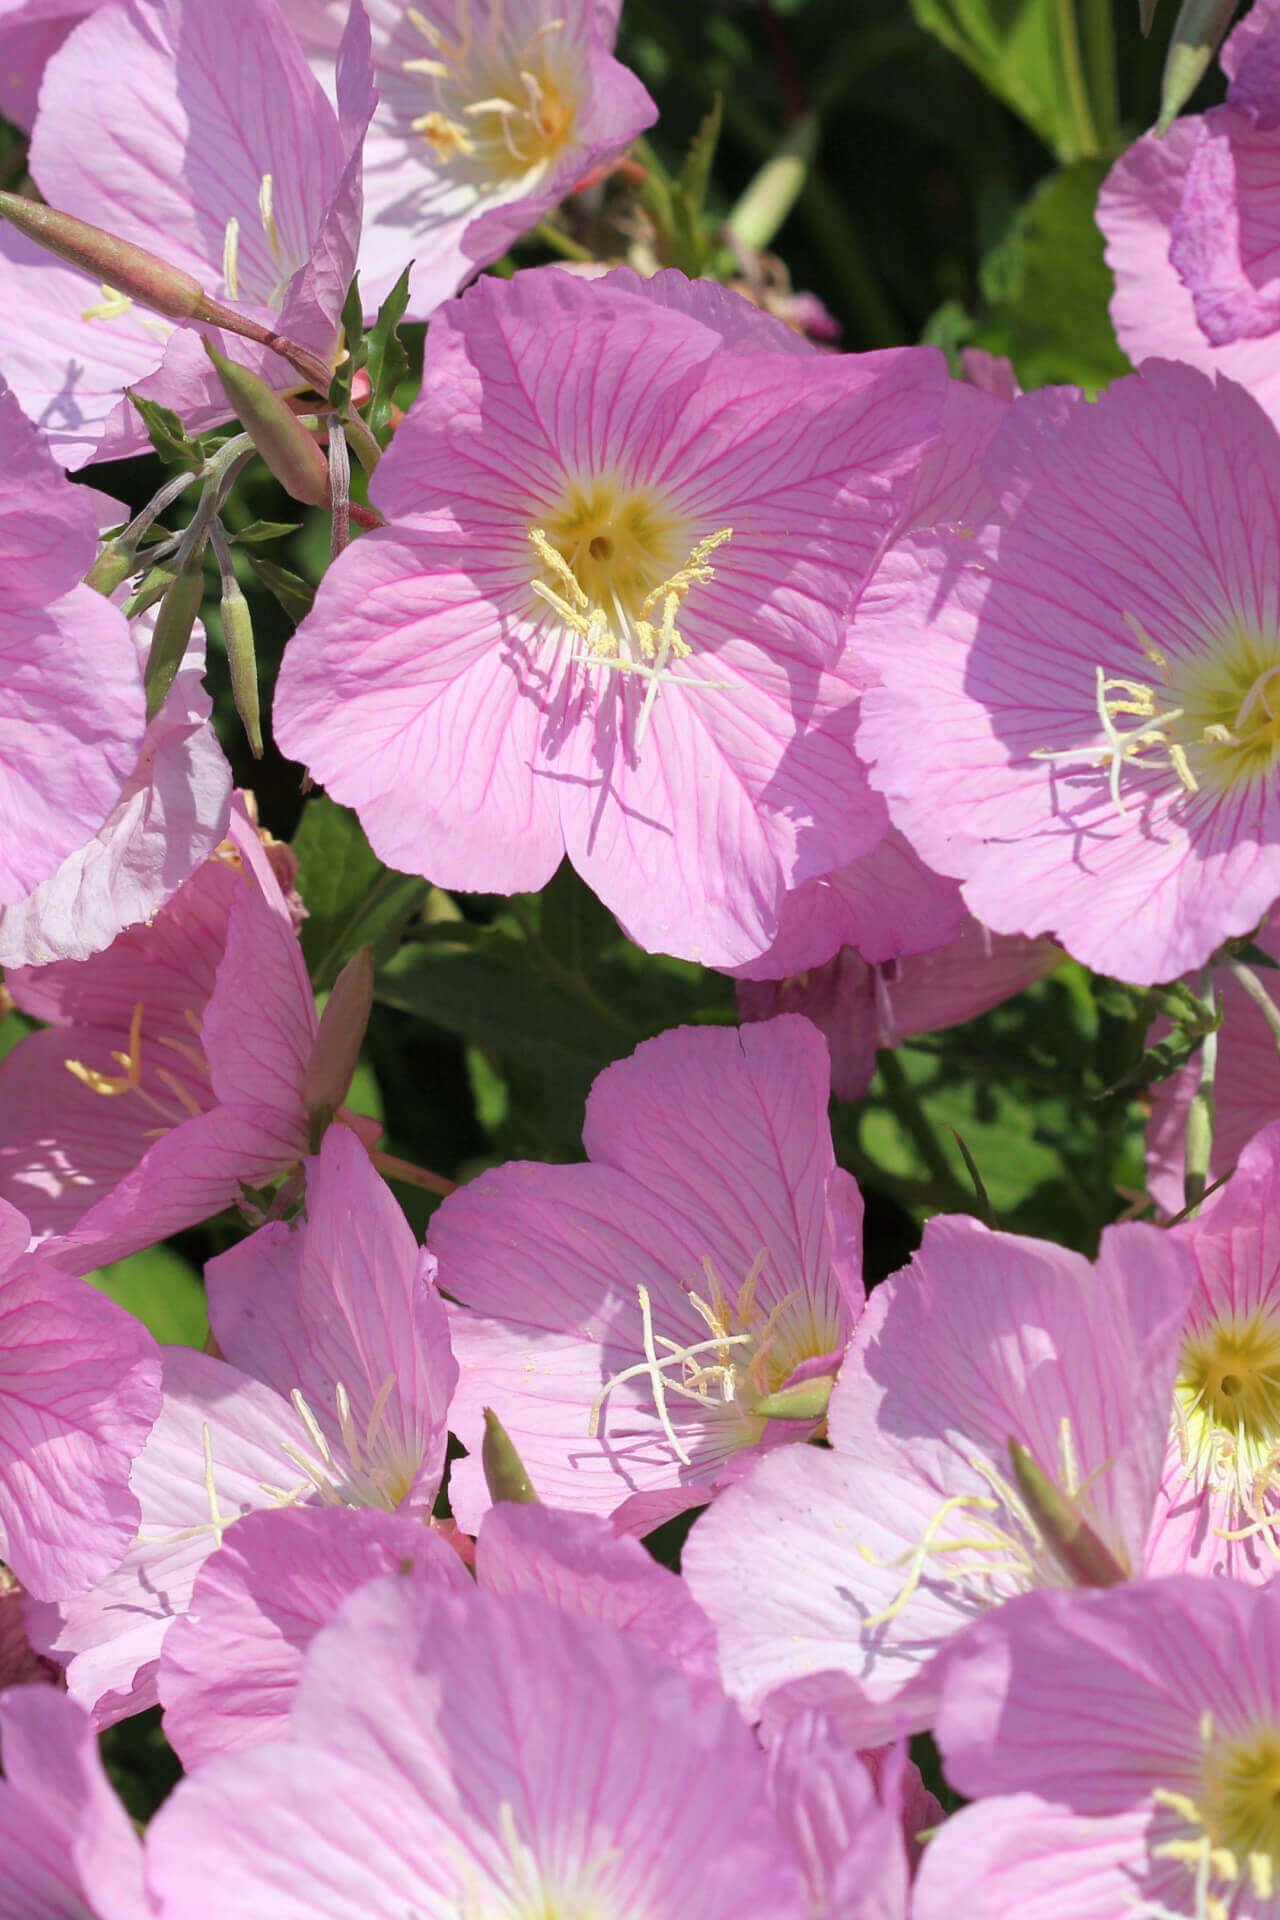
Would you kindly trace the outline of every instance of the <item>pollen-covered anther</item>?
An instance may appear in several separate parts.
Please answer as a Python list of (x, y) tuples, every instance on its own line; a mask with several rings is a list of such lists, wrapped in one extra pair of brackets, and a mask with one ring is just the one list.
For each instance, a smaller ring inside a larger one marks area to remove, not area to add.
[(575, 108), (553, 66), (553, 42), (565, 25), (563, 18), (544, 21), (524, 42), (513, 41), (503, 22), (500, 3), (490, 9), (487, 33), (474, 34), (469, 7), (461, 8), (461, 30), (453, 40), (414, 7), (405, 16), (429, 44), (432, 53), (402, 60), (401, 71), (424, 78), (433, 93), (434, 104), (411, 122), (412, 130), (424, 139), (441, 165), (464, 160), (481, 182), (497, 186), (516, 177), (542, 173), (572, 136)]
[(116, 1050), (110, 1055), (124, 1070), (121, 1075), (110, 1075), (88, 1067), (79, 1059), (66, 1059), (65, 1064), (68, 1071), (83, 1084), (99, 1095), (116, 1096), (139, 1089), (142, 1071), (141, 1034), (144, 1015), (144, 1003), (140, 1001), (134, 1005), (130, 1022), (128, 1052)]

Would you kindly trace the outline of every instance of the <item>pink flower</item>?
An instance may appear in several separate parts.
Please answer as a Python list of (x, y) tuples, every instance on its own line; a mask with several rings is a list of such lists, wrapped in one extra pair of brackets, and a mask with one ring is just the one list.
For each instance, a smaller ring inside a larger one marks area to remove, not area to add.
[[(456, 1378), (444, 1310), (433, 1286), (433, 1268), (355, 1136), (341, 1124), (326, 1132), (319, 1157), (308, 1162), (307, 1214), (290, 1226), (274, 1222), (207, 1266), (211, 1325), (225, 1360), (175, 1347), (165, 1352), (164, 1406), (131, 1478), (142, 1519), (127, 1559), (86, 1598), (62, 1607), (30, 1610), (34, 1644), (66, 1665), (70, 1692), (106, 1724), (155, 1701), (158, 1660), (168, 1626), (188, 1609), (197, 1572), (240, 1518), (265, 1508), (302, 1505), (370, 1507), (427, 1521), (439, 1487), (446, 1451), (446, 1411)], [(382, 1552), (377, 1534), (352, 1551)], [(197, 1701), (191, 1719), (208, 1711)]]
[(80, 581), (97, 555), (100, 496), (67, 482), (40, 436), (25, 419), (9, 387), (0, 379), (0, 601), (5, 623), (0, 648), (0, 911), (25, 897), (101, 827), (117, 803), (136, 762), (146, 722), (142, 676), (127, 623), (120, 611)]
[[(1211, 1181), (1231, 1171), (1254, 1133), (1280, 1115), (1280, 1050), (1260, 1010), (1227, 967), (1213, 968), (1210, 984), (1222, 1007), (1214, 1085), (1214, 1131), (1208, 1172)], [(1183, 1209), (1187, 1118), (1201, 1069), (1198, 1054), (1181, 1071), (1153, 1086), (1147, 1137), (1147, 1189), (1167, 1216)], [(1254, 935), (1257, 945), (1280, 961), (1280, 926), (1271, 915)], [(1280, 975), (1262, 965), (1254, 969), (1265, 990), (1275, 999)], [(1151, 1039), (1159, 1038), (1169, 1025), (1162, 1021), (1152, 1028)]]
[[(256, 319), (329, 359), (335, 350), (341, 306), (355, 263), (360, 224), (360, 145), (373, 103), (367, 21), (356, 3), (339, 58), (338, 115), (328, 104), (275, 0), (118, 0), (86, 17), (47, 64), (31, 149), (31, 170), (49, 203), (147, 248)], [(0, 341), (9, 378), (26, 412), (43, 426), (64, 464), (119, 457), (147, 446), (146, 433), (122, 391), (126, 385), (178, 412), (193, 432), (227, 419), (228, 407), (198, 334), (138, 308), (107, 286), (100, 290), (7, 227), (0, 234)], [(286, 390), (300, 385), (300, 376), (281, 359), (240, 339), (206, 329), (223, 351)]]
[(0, 1201), (0, 1554), (31, 1593), (49, 1601), (85, 1592), (120, 1563), (136, 1528), (139, 1509), (128, 1483), (133, 1460), (143, 1447), (160, 1406), (160, 1359), (153, 1340), (136, 1319), (39, 1252), (28, 1252), (28, 1224), (19, 1212)]
[(121, 1257), (237, 1202), (244, 1182), (261, 1186), (295, 1163), (307, 1147), (308, 1126), (301, 1085), (317, 1030), (314, 1002), (288, 907), (262, 846), (242, 807), (236, 807), (227, 841), (183, 884), (150, 924), (131, 928), (92, 958), (13, 971), (6, 982), (21, 1009), (51, 1026), (24, 1039), (0, 1064), (0, 1191), (26, 1212), (37, 1235), (55, 1238), (64, 1264), (85, 1268)]
[[(123, 929), (150, 921), (225, 837), (229, 821), (231, 773), (211, 724), (212, 703), (203, 685), (204, 643), (199, 637), (184, 661), (164, 703), (144, 735), (137, 763), (97, 834), (72, 852), (25, 899), (0, 909), (0, 965), (12, 969), (84, 958), (109, 946)], [(144, 663), (154, 622), (144, 619), (134, 622), (134, 644)]]
[[(380, 300), (412, 260), (409, 317), (423, 319), (556, 206), (587, 173), (619, 155), (658, 115), (640, 82), (612, 57), (622, 0), (426, 0), (411, 10), (395, 0), (371, 0), (370, 10), (378, 101), (365, 152), (366, 222), (359, 263), (366, 302)], [(321, 58), (333, 46), (341, 8), (311, 0), (284, 0), (304, 47)]]
[[(326, 1506), (276, 1509), (248, 1514), (200, 1568), (187, 1610), (166, 1632), (157, 1679), (167, 1735), (189, 1771), (213, 1755), (288, 1736), (288, 1716), (307, 1648), (351, 1592), (381, 1574), (401, 1573), (465, 1591), (473, 1585), (458, 1552), (418, 1514)], [(501, 1504), (487, 1512), (480, 1530), (475, 1574), (481, 1588), (496, 1593), (533, 1593), (568, 1612), (625, 1631), (685, 1673), (703, 1697), (720, 1697), (713, 1628), (678, 1577), (656, 1562), (634, 1539), (615, 1536), (605, 1520), (541, 1506)]]
[(1243, 1151), (1231, 1180), (1172, 1233), (1193, 1255), (1198, 1274), (1185, 1321), (1175, 1393), (1174, 1426), (1161, 1498), (1162, 1514), (1147, 1565), (1152, 1573), (1190, 1571), (1264, 1583), (1275, 1576), (1280, 1555), (1278, 1461), (1280, 1457), (1280, 1125), (1267, 1126)]
[(916, 1920), (939, 1920), (958, 1911), (986, 1920), (1043, 1912), (1064, 1920), (1100, 1920), (1105, 1914), (1267, 1917), (1280, 1883), (1280, 1833), (1274, 1808), (1280, 1714), (1280, 1591), (1183, 1577), (1097, 1592), (1033, 1594), (967, 1631), (948, 1658), (937, 1732), (949, 1779), (961, 1792), (985, 1801), (955, 1816), (926, 1851), (915, 1906)]
[(875, 850), (839, 873), (808, 883), (787, 898), (778, 940), (765, 956), (736, 971), (738, 1011), (743, 1022), (764, 1020), (786, 1011), (805, 1015), (824, 1033), (832, 1059), (832, 1090), (840, 1099), (859, 1100), (871, 1084), (878, 1049), (895, 1047), (910, 1035), (941, 1030), (979, 1016), (1053, 969), (1063, 956), (1051, 941), (994, 935), (965, 912), (958, 886), (925, 868), (902, 838), (892, 828)]
[(167, 1920), (205, 1920), (211, 1884), (224, 1920), (314, 1920), (315, 1914), (359, 1914), (371, 1920), (477, 1912), (644, 1915), (646, 1920), (687, 1920), (693, 1898), (699, 1920), (806, 1920), (809, 1911), (795, 1862), (764, 1800), (764, 1759), (734, 1708), (697, 1701), (683, 1677), (630, 1637), (562, 1612), (527, 1594), (445, 1593), (416, 1580), (391, 1577), (364, 1586), (308, 1649), (288, 1740), (213, 1759), (175, 1790), (148, 1833), (148, 1879)]
[(1280, 812), (1271, 714), (1280, 666), (1275, 533), (1280, 509), (1280, 441), (1243, 390), (1159, 361), (1111, 387), (1094, 405), (1062, 392), (1018, 400), (991, 449), (1015, 452), (1009, 524), (968, 541), (924, 538), (894, 550), (859, 610), (859, 644), (884, 680), (865, 695), (858, 739), (897, 824), (928, 864), (960, 877), (969, 911), (998, 933), (1053, 934), (1078, 960), (1136, 982), (1163, 981), (1204, 962), (1224, 938), (1249, 931), (1280, 892)]
[(728, 967), (752, 958), (774, 938), (785, 890), (838, 867), (878, 839), (884, 818), (849, 744), (857, 693), (842, 666), (846, 611), (901, 513), (941, 401), (941, 364), (929, 350), (825, 358), (734, 294), (669, 272), (644, 282), (625, 269), (589, 283), (552, 268), (479, 283), (432, 322), (422, 391), (377, 471), (371, 498), (392, 524), (355, 543), (324, 579), (315, 607), (286, 652), (275, 705), (276, 737), (344, 804), (354, 807), (382, 859), (451, 887), (507, 892), (542, 887), (565, 854), (641, 945)]
[(144, 1891), (142, 1844), (106, 1776), (93, 1729), (81, 1709), (52, 1688), (18, 1687), (0, 1693), (0, 1738), (3, 1742), (4, 1778), (0, 1783), (0, 1853), (5, 1867), (0, 1882), (0, 1920), (121, 1920), (147, 1920), (154, 1910)]
[(472, 1456), (452, 1467), (451, 1498), (456, 1516), (471, 1531), (488, 1501), (478, 1469), (483, 1406), (496, 1409), (541, 1496), (559, 1506), (615, 1516), (614, 1525), (641, 1532), (695, 1503), (742, 1470), (749, 1449), (808, 1437), (814, 1423), (770, 1422), (753, 1410), (760, 1399), (798, 1376), (834, 1372), (861, 1307), (861, 1200), (852, 1178), (835, 1166), (827, 1120), (828, 1074), (824, 1043), (809, 1025), (787, 1018), (745, 1030), (677, 1029), (652, 1040), (598, 1076), (588, 1100), (584, 1133), (589, 1165), (516, 1163), (482, 1174), (443, 1202), (428, 1234), (455, 1309), (450, 1323), (462, 1373), (450, 1423)]
[(804, 1866), (814, 1920), (906, 1920), (910, 1907), (910, 1881), (919, 1849), (914, 1834), (941, 1817), (941, 1807), (922, 1787), (918, 1772), (899, 1747), (880, 1755), (857, 1755), (841, 1740), (824, 1714), (807, 1709), (789, 1719), (769, 1749), (769, 1800), (781, 1828)]
[(1258, 0), (1225, 43), (1220, 60), (1230, 82), (1225, 105), (1177, 121), (1163, 138), (1150, 133), (1120, 158), (1103, 187), (1097, 212), (1118, 286), (1111, 314), (1122, 346), (1135, 362), (1152, 355), (1175, 358), (1231, 377), (1247, 387), (1275, 419), (1280, 411), (1273, 336), (1280, 325), (1280, 257), (1275, 240), (1280, 194), (1280, 119), (1275, 112), (1277, 48), (1280, 44), (1280, 14), (1273, 0)]
[(681, 1560), (695, 1597), (716, 1622), (726, 1684), (753, 1714), (777, 1687), (793, 1705), (821, 1705), (857, 1746), (869, 1746), (929, 1723), (937, 1701), (938, 1653), (968, 1620), (1034, 1586), (1068, 1584), (1083, 1573), (1060, 1553), (1019, 1479), (1009, 1440), (1019, 1441), (1074, 1514), (1096, 1535), (1117, 1575), (1141, 1572), (1165, 1455), (1179, 1337), (1192, 1277), (1188, 1253), (1153, 1227), (1107, 1228), (1095, 1268), (1078, 1254), (955, 1217), (933, 1219), (910, 1266), (872, 1292), (831, 1400), (830, 1453), (795, 1448), (763, 1460), (695, 1525)]

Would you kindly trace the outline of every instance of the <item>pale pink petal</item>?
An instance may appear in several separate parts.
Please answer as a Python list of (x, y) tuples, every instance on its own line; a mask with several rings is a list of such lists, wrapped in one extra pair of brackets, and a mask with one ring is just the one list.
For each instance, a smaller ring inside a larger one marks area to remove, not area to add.
[(122, 1560), (136, 1529), (139, 1507), (129, 1488), (130, 1470), (160, 1408), (160, 1361), (153, 1339), (134, 1317), (42, 1256), (21, 1254), (0, 1272), (0, 1531), (4, 1558), (34, 1596), (54, 1600), (87, 1591)]
[(505, 1502), (492, 1507), (485, 1516), (477, 1538), (476, 1577), (481, 1588), (494, 1593), (535, 1593), (566, 1611), (628, 1633), (682, 1671), (692, 1681), (719, 1685), (715, 1634), (709, 1619), (692, 1599), (685, 1584), (630, 1537), (619, 1537), (605, 1521), (589, 1514), (571, 1514), (540, 1503), (521, 1505)]
[(189, 1772), (217, 1753), (237, 1751), (283, 1736), (306, 1649), (351, 1591), (378, 1575), (398, 1573), (464, 1589), (471, 1583), (459, 1555), (419, 1520), (371, 1509), (296, 1508), (247, 1514), (202, 1567), (193, 1586), (189, 1611), (175, 1621), (165, 1636), (158, 1681), (166, 1734)]
[[(207, 1265), (210, 1319), (221, 1350), (231, 1362), (286, 1396), (299, 1391), (353, 1480), (379, 1489), (384, 1503), (429, 1511), (439, 1488), (446, 1450), (446, 1414), (457, 1378), (444, 1306), (435, 1290), (433, 1263), (422, 1253), (401, 1210), (354, 1134), (342, 1125), (327, 1130), (318, 1156), (307, 1161), (306, 1212), (290, 1226), (273, 1222)], [(350, 1427), (336, 1407), (340, 1395), (349, 1407)]]
[(124, 928), (150, 920), (221, 842), (228, 828), (231, 773), (210, 723), (211, 703), (201, 683), (201, 662), (190, 657), (143, 740), (137, 765), (99, 833), (74, 852), (24, 900), (0, 911), (0, 964), (10, 968), (45, 965), (56, 960), (80, 960), (107, 947)]
[[(556, 1610), (528, 1595), (443, 1594), (413, 1580), (383, 1579), (362, 1588), (311, 1645), (295, 1703), (291, 1741), (213, 1760), (177, 1790), (150, 1829), (148, 1870), (168, 1920), (200, 1914), (216, 1861), (220, 1910), (230, 1920), (271, 1911), (274, 1920), (389, 1920), (409, 1909), (445, 1913), (468, 1897), (504, 1906), (591, 1901), (605, 1911), (645, 1913), (649, 1920), (683, 1920), (694, 1884), (701, 1920), (798, 1920), (806, 1912), (798, 1875), (763, 1799), (763, 1761), (747, 1729), (728, 1707), (696, 1706), (686, 1681), (628, 1638)], [(720, 1831), (734, 1844), (708, 1848), (706, 1835)]]
[(81, 1709), (51, 1688), (19, 1688), (0, 1695), (0, 1726), (5, 1778), (0, 1784), (0, 1853), (5, 1865), (0, 1881), (0, 1920), (118, 1920), (145, 1920), (154, 1911), (143, 1889), (142, 1851), (139, 1839), (104, 1770), (94, 1729)]
[(0, 648), (0, 878), (0, 905), (15, 903), (54, 873), (64, 858), (98, 833), (117, 802), (136, 764), (146, 725), (142, 678), (124, 614), (91, 589), (79, 585), (52, 604), (32, 613), (9, 609)]
[(33, 1646), (66, 1666), (69, 1693), (104, 1726), (155, 1703), (159, 1657), (168, 1626), (188, 1608), (196, 1573), (218, 1544), (222, 1531), (244, 1515), (312, 1490), (299, 1456), (308, 1458), (309, 1443), (300, 1417), (280, 1397), (223, 1362), (182, 1347), (165, 1350), (164, 1402), (150, 1438), (134, 1466), (131, 1485), (142, 1512), (139, 1534), (125, 1558), (89, 1595), (57, 1606), (32, 1604), (27, 1615)]

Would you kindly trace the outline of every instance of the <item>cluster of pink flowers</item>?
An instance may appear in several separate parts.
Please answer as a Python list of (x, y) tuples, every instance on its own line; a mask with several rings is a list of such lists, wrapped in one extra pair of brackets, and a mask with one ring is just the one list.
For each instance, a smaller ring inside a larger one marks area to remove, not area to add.
[[(1227, 101), (1122, 157), (1098, 208), (1117, 276), (1115, 327), (1139, 369), (1101, 393), (1015, 390), (1010, 371), (973, 361), (962, 381), (934, 348), (828, 353), (719, 283), (666, 271), (483, 270), (636, 140), (657, 110), (616, 54), (615, 0), (0, 0), (0, 107), (29, 131), (31, 182), (67, 224), (56, 249), (0, 224), (0, 966), (23, 1035), (0, 1058), (0, 1911), (14, 1920), (853, 1920), (1266, 1920), (1280, 1905), (1280, 1433), (1280, 1015), (1267, 989), (1280, 929), (1280, 0), (1258, 0), (1223, 49)], [(671, 1027), (605, 1067), (589, 1092), (579, 1163), (491, 1165), (446, 1195), (420, 1243), (385, 1180), (377, 1125), (346, 1108), (372, 990), (360, 955), (319, 1010), (302, 951), (296, 858), (261, 826), (212, 729), (201, 625), (178, 606), (211, 541), (233, 655), (235, 574), (217, 514), (255, 445), (285, 484), (314, 458), (335, 550), (273, 688), (273, 734), (394, 869), (464, 895), (537, 892), (566, 859), (638, 948), (733, 976), (742, 1024)], [(834, 1150), (828, 1101), (865, 1094), (880, 1050), (988, 1012), (1065, 961), (1206, 1011), (1204, 1046), (1151, 1096), (1148, 1183), (1162, 1220), (1108, 1225), (1095, 1258), (955, 1212), (934, 1216), (910, 1262), (866, 1292), (862, 1193)], [(210, 1340), (165, 1348), (86, 1276), (238, 1207), (240, 1224), (204, 1269)], [(428, 325), (420, 392), (379, 443), (342, 371), (410, 258), (403, 311)], [(155, 1706), (186, 1775), (140, 1837), (103, 1770), (99, 1733)], [(139, 517), (67, 471), (139, 451), (159, 420), (187, 464)], [(908, 1753), (927, 1733), (959, 1810), (944, 1813)], [(643, 1539), (680, 1515), (689, 1529), (677, 1573)], [(350, 542), (347, 440), (372, 471)], [(123, 284), (84, 277), (101, 228)], [(158, 520), (192, 486), (199, 505), (177, 536)]]

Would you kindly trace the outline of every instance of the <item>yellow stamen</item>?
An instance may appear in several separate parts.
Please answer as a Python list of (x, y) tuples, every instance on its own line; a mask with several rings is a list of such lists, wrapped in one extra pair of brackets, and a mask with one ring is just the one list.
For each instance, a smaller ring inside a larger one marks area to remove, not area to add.
[(86, 321), (115, 319), (130, 311), (133, 305), (132, 298), (103, 283), (100, 288), (103, 297), (100, 302), (83, 310), (80, 317)]
[(66, 1068), (76, 1078), (96, 1093), (109, 1096), (123, 1094), (137, 1089), (140, 1083), (142, 1067), (141, 1048), (141, 1032), (145, 1005), (141, 1001), (135, 1004), (130, 1023), (128, 1052), (113, 1051), (110, 1057), (126, 1069), (122, 1075), (112, 1076), (86, 1066), (80, 1060), (70, 1059), (65, 1061)]
[(235, 299), (239, 298), (238, 267), (238, 256), (240, 225), (237, 217), (233, 216), (227, 222), (224, 235), (222, 270), (224, 284), (228, 298)]

